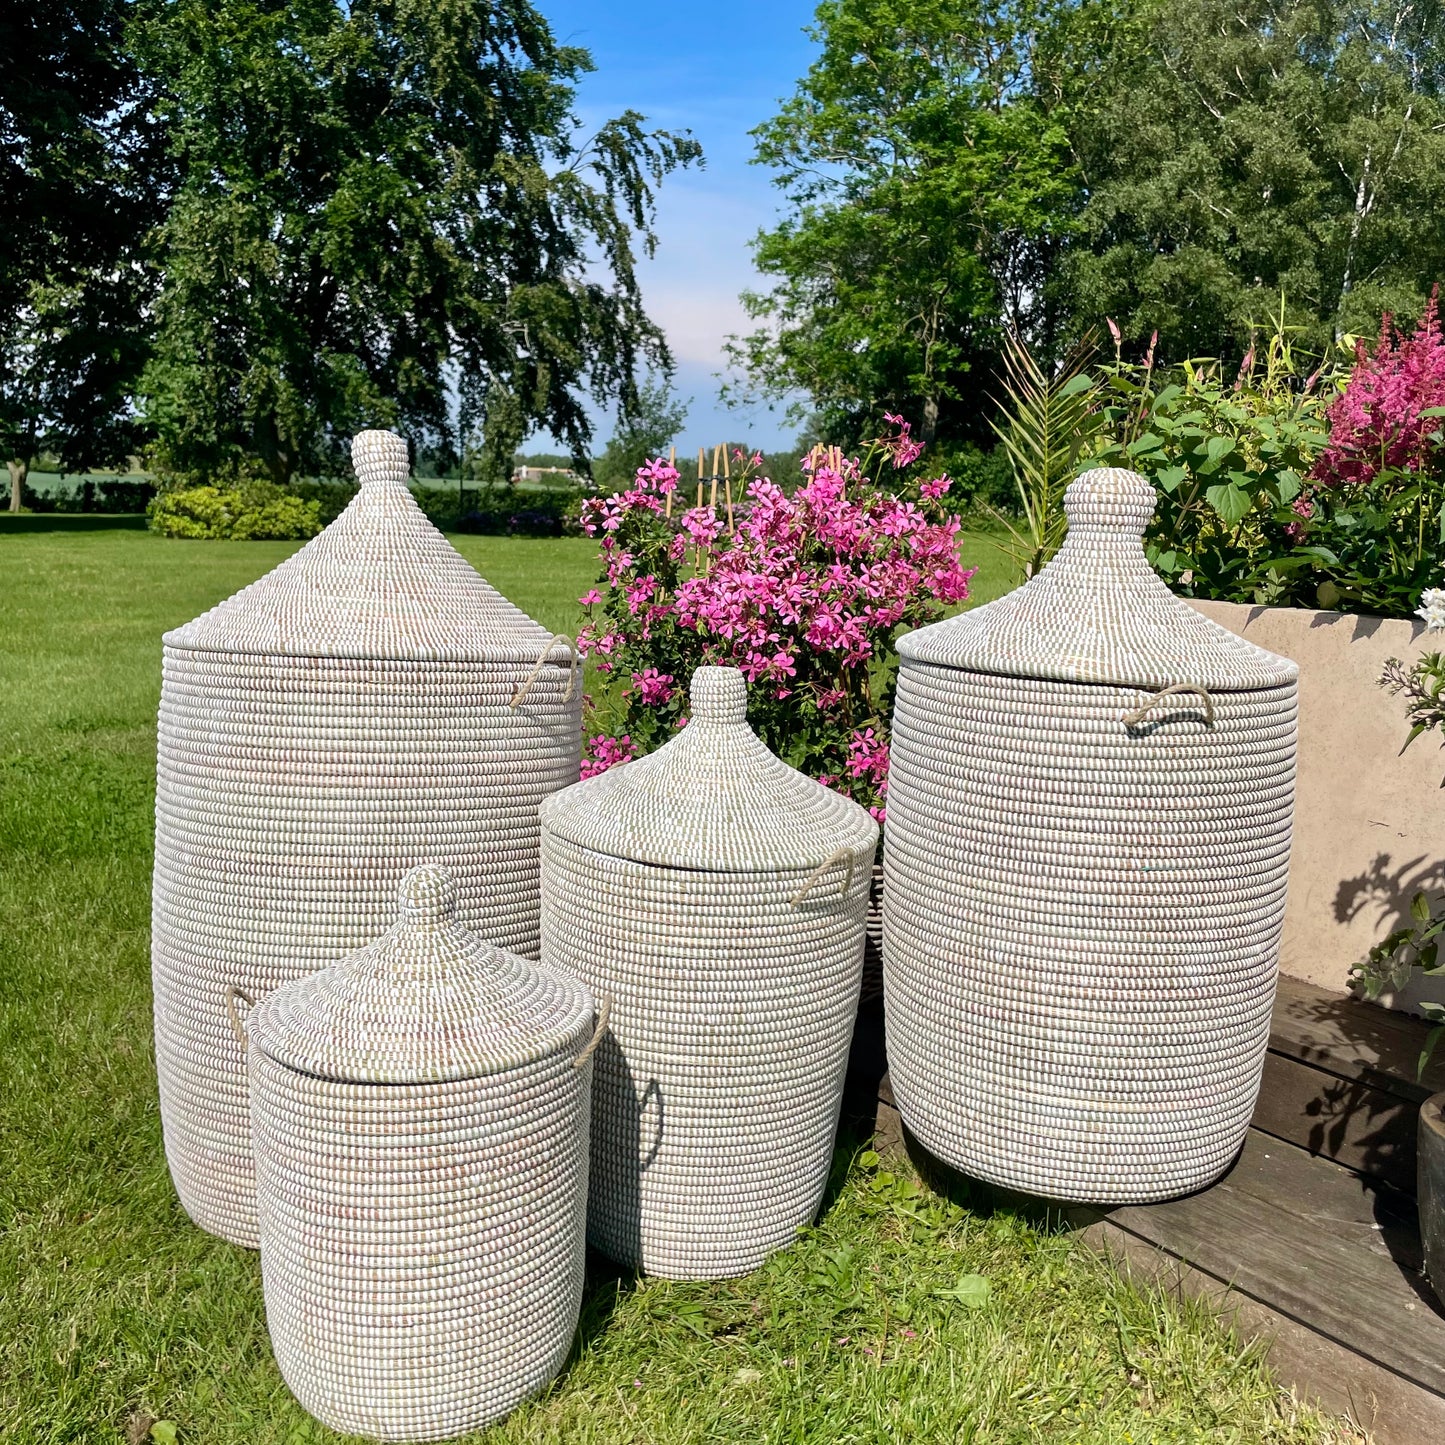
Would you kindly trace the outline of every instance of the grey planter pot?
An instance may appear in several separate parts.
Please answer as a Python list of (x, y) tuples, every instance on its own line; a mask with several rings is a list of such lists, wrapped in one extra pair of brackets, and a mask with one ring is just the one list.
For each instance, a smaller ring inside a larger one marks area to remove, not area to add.
[(1445, 1305), (1445, 1093), (1439, 1093), (1426, 1100), (1420, 1111), (1418, 1130), (1417, 1194), (1425, 1272), (1439, 1300)]

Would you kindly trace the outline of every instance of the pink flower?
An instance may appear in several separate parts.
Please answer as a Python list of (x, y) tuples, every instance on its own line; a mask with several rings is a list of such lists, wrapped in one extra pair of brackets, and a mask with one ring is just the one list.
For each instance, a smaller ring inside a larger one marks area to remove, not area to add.
[(924, 451), (924, 446), (911, 438), (911, 424), (898, 415), (885, 412), (884, 419), (898, 429), (897, 436), (881, 438), (881, 443), (890, 456), (895, 470), (905, 469)]
[(1423, 412), (1445, 404), (1445, 343), (1438, 310), (1438, 294), (1434, 293), (1413, 335), (1407, 338), (1397, 335), (1387, 314), (1373, 356), (1368, 353), (1363, 342), (1357, 343), (1356, 362), (1346, 387), (1327, 410), (1331, 428), (1330, 442), (1311, 471), (1312, 478), (1329, 486), (1370, 482), (1383, 469), (1419, 470), (1434, 446), (1430, 437), (1440, 429), (1440, 418), (1422, 416)]
[(1291, 505), (1291, 509), (1300, 520), (1286, 524), (1284, 531), (1291, 540), (1297, 542), (1302, 540), (1308, 530), (1306, 524), (1314, 515), (1315, 504), (1308, 496), (1302, 495), (1295, 498)]
[(920, 495), (926, 500), (932, 501), (938, 499), (948, 492), (951, 486), (951, 479), (945, 474), (936, 479), (922, 483), (920, 487)]
[(585, 607), (589, 607), (600, 603), (604, 600), (601, 594), (595, 587), (581, 596), (578, 600), (581, 605)]
[(655, 458), (640, 466), (635, 475), (636, 490), (641, 493), (655, 490), (659, 495), (664, 496), (676, 490), (679, 473), (671, 464), (660, 458)]
[(676, 694), (675, 680), (672, 675), (659, 672), (657, 669), (648, 667), (632, 674), (632, 684), (636, 689), (642, 702), (650, 706), (657, 706), (665, 704)]
[(867, 778), (881, 783), (887, 779), (889, 767), (889, 750), (887, 742), (877, 736), (873, 728), (854, 731), (849, 741), (847, 769), (850, 775), (856, 778)]
[(614, 767), (632, 760), (638, 755), (630, 735), (614, 738), (600, 735), (590, 739), (584, 744), (580, 775), (582, 781), (596, 776)]

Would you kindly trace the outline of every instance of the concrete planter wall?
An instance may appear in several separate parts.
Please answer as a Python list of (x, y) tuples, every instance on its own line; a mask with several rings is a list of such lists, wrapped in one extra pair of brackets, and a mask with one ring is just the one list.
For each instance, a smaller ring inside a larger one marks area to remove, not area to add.
[[(1281, 972), (1327, 988), (1345, 991), (1350, 966), (1389, 932), (1408, 923), (1410, 899), (1420, 889), (1437, 898), (1445, 894), (1445, 753), (1434, 735), (1424, 735), (1402, 753), (1407, 733), (1402, 702), (1377, 686), (1381, 670), (1389, 656), (1409, 661), (1425, 651), (1445, 650), (1445, 634), (1428, 634), (1423, 624), (1303, 609), (1252, 607), (1232, 603), (1196, 602), (1197, 609), (1252, 642), (1296, 661), (1300, 667), (1298, 780), (1289, 896), (1281, 953)], [(1392, 1002), (1401, 1007), (1420, 997), (1441, 997), (1440, 979), (1418, 983)]]

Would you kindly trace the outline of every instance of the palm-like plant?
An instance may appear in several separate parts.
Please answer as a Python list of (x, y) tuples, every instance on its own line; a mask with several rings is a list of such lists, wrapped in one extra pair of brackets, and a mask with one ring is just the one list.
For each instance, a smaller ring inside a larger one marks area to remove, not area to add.
[(1084, 337), (1052, 373), (1046, 372), (1025, 341), (1014, 332), (1007, 333), (1004, 349), (1004, 397), (1000, 403), (1004, 419), (992, 423), (1009, 459), (1022, 510), (1021, 522), (994, 512), (1011, 537), (1006, 549), (1025, 580), (1035, 575), (1056, 553), (1065, 535), (1066, 521), (1062, 504), (1064, 491), (1077, 473), (1101, 425), (1097, 379), (1085, 369), (1095, 350), (1092, 332)]

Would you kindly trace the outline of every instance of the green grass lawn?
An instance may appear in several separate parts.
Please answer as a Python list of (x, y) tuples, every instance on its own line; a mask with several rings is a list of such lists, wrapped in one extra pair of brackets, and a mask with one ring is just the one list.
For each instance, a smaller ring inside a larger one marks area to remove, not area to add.
[[(280, 1382), (267, 1344), (256, 1257), (192, 1228), (175, 1202), (163, 1160), (151, 1046), (148, 927), (159, 635), (256, 577), (292, 550), (287, 544), (170, 542), (90, 518), (0, 519), (0, 575), (5, 609), (0, 661), (0, 1440), (91, 1445), (175, 1436), (180, 1445), (289, 1445), (337, 1438), (309, 1421)], [(820, 1226), (753, 1276), (726, 1284), (681, 1286), (620, 1277), (598, 1263), (590, 1279), (576, 1356), (557, 1386), (482, 1440), (617, 1445), (741, 1442), (1078, 1442), (1087, 1445), (1199, 1442), (1321, 1442), (1355, 1438), (1280, 1396), (1258, 1358), (1204, 1311), (1123, 1281), (1069, 1235), (1036, 1228), (1011, 1213), (973, 1214), (845, 1149)], [(571, 632), (593, 570), (590, 542), (463, 538), (457, 544), (507, 595), (550, 626)], [(981, 591), (1004, 587), (996, 556)]]

